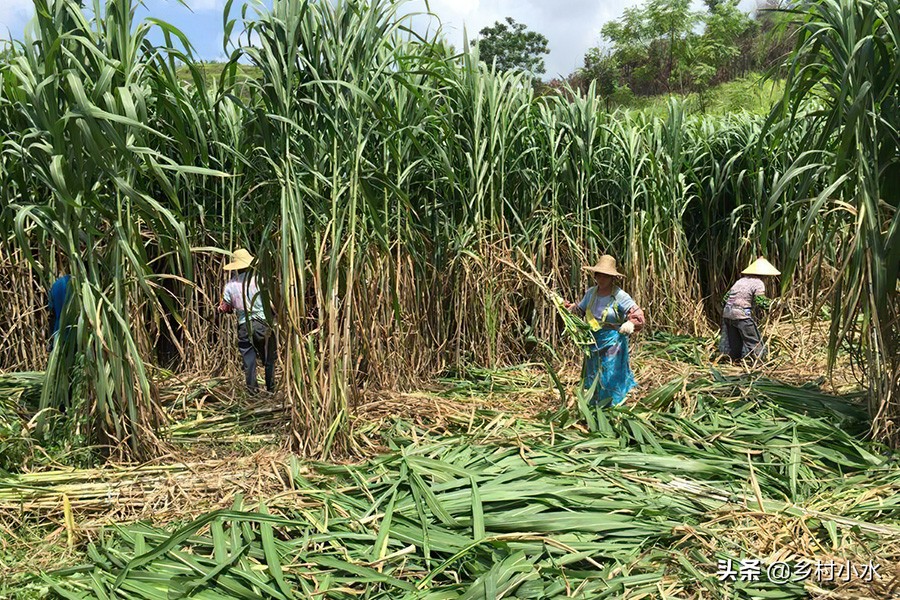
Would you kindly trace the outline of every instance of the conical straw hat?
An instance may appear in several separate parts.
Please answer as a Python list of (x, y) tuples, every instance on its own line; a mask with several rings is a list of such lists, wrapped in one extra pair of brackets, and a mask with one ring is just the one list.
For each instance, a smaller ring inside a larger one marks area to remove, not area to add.
[(623, 277), (624, 275), (617, 271), (615, 258), (610, 255), (602, 255), (596, 264), (592, 266), (583, 267), (583, 269), (592, 272), (618, 277)]
[(782, 274), (765, 258), (761, 257), (752, 263), (741, 273), (747, 275), (772, 276), (777, 276)]
[(233, 260), (222, 268), (227, 271), (243, 269), (247, 268), (253, 263), (254, 258), (246, 249), (240, 248), (233, 252), (232, 256)]

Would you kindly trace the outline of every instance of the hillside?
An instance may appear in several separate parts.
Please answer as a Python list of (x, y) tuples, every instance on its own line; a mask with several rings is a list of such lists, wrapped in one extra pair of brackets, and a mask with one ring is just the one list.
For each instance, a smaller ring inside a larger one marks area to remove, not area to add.
[[(686, 96), (674, 95), (684, 100), (688, 112), (700, 112), (708, 114), (717, 114), (736, 113), (745, 111), (756, 114), (765, 114), (781, 98), (784, 88), (784, 80), (764, 80), (762, 73), (754, 73), (745, 77), (726, 82), (711, 88), (701, 96), (695, 92)], [(661, 116), (667, 115), (670, 94), (645, 97), (631, 97), (621, 102), (620, 107), (642, 110)]]

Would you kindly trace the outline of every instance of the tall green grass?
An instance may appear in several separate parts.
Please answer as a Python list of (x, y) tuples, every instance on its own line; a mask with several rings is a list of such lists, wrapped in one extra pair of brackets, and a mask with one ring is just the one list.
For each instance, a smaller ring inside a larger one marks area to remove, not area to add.
[[(784, 195), (792, 211), (806, 215), (795, 232), (785, 266), (788, 273), (802, 265), (802, 247), (814, 230), (824, 230), (835, 243), (837, 271), (833, 286), (822, 285), (829, 293), (833, 314), (829, 349), (832, 363), (842, 343), (858, 348), (870, 382), (870, 410), (875, 419), (875, 432), (899, 440), (893, 424), (900, 408), (900, 205), (900, 160), (897, 150), (900, 139), (900, 55), (897, 44), (900, 37), (900, 4), (895, 0), (824, 0), (800, 5), (793, 11), (800, 33), (790, 62), (784, 99), (768, 120), (771, 129), (779, 129), (786, 123), (781, 137), (799, 137), (808, 151), (795, 158), (784, 178), (799, 184), (805, 192), (798, 196)], [(825, 186), (811, 183), (818, 178)]]
[[(72, 1), (36, 0), (34, 28), (22, 43), (15, 43), (3, 64), (4, 152), (9, 162), (5, 168), (4, 239), (13, 236), (37, 271), (52, 281), (48, 268), (53, 252), (65, 253), (74, 290), (62, 321), (59, 342), (51, 355), (41, 408), (74, 406), (73, 396), (84, 394), (93, 440), (109, 453), (152, 454), (159, 415), (146, 368), (147, 342), (142, 338), (145, 306), (151, 316), (167, 307), (160, 281), (168, 273), (191, 278), (188, 240), (177, 185), (181, 176), (213, 172), (202, 166), (181, 164), (172, 153), (162, 151), (166, 138), (184, 135), (182, 115), (188, 111), (160, 97), (151, 80), (169, 75), (174, 82), (175, 49), (153, 49), (146, 40), (154, 24), (148, 21), (134, 26), (134, 4), (128, 0), (94, 5), (95, 16), (90, 21)], [(166, 25), (158, 25), (168, 37), (172, 31)]]
[[(607, 111), (594, 90), (571, 97), (536, 97), (524, 75), (493, 72), (468, 50), (453, 57), (436, 32), (424, 38), (412, 31), (405, 4), (380, 1), (254, 3), (225, 17), (229, 62), (211, 84), (179, 31), (157, 20), (136, 23), (129, 0), (97, 1), (88, 17), (73, 0), (38, 0), (38, 38), (13, 45), (1, 61), (2, 242), (30, 255), (46, 285), (53, 279), (47, 268), (61, 254), (77, 282), (68, 322), (77, 328), (52, 358), (45, 405), (71, 404), (71, 391), (86, 396), (98, 442), (135, 451), (152, 446), (155, 400), (147, 366), (158, 360), (153, 349), (160, 338), (173, 338), (185, 368), (207, 368), (231, 356), (202, 350), (231, 341), (213, 325), (212, 309), (221, 283), (219, 250), (246, 245), (258, 256), (258, 274), (273, 309), (297, 449), (326, 455), (341, 448), (354, 397), (367, 387), (407, 385), (456, 365), (522, 362), (529, 332), (554, 341), (564, 328), (543, 291), (507, 264), (530, 256), (549, 289), (576, 300), (587, 285), (580, 268), (604, 251), (617, 255), (627, 276), (623, 285), (645, 309), (652, 328), (694, 333), (715, 320), (721, 295), (744, 266), (761, 253), (777, 264), (797, 265), (780, 287), (798, 309), (807, 308), (832, 281), (854, 231), (850, 211), (812, 219), (803, 198), (828, 196), (835, 173), (824, 167), (803, 169), (835, 120), (804, 119), (783, 130), (751, 115), (693, 116), (673, 100), (663, 116)], [(891, 270), (887, 268), (864, 293), (873, 307), (889, 306)], [(834, 304), (845, 332), (863, 295), (857, 301)], [(76, 355), (86, 357), (82, 387), (69, 385)], [(893, 341), (865, 347), (883, 357)], [(882, 245), (880, 264), (889, 265), (892, 245)], [(884, 398), (888, 379), (879, 375), (877, 397)], [(152, 28), (164, 33), (157, 46), (146, 35)], [(246, 80), (242, 65), (249, 64), (260, 76)], [(885, 212), (870, 188), (868, 206)], [(886, 34), (877, 48), (897, 48)]]

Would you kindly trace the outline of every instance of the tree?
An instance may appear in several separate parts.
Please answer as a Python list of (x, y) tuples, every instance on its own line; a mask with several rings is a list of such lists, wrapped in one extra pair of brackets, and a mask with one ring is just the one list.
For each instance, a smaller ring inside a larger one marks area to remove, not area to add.
[(742, 54), (739, 44), (751, 33), (755, 31), (755, 22), (750, 19), (749, 15), (738, 9), (738, 0), (718, 0), (711, 4), (710, 12), (704, 16), (705, 28), (703, 35), (691, 40), (687, 54), (686, 69), (691, 81), (691, 86), (699, 95), (701, 110), (705, 110), (705, 93), (716, 79), (730, 79), (734, 74), (734, 69)]
[(490, 65), (496, 61), (497, 70), (504, 71), (516, 69), (528, 72), (534, 76), (545, 72), (544, 61), (541, 55), (549, 53), (548, 41), (546, 37), (539, 33), (528, 30), (524, 24), (518, 23), (510, 17), (506, 17), (505, 23), (498, 21), (492, 26), (483, 28), (479, 33), (480, 39), (472, 41), (472, 45), (478, 47), (481, 60)]
[(583, 68), (578, 71), (579, 79), (585, 82), (584, 89), (592, 82), (596, 82), (596, 89), (599, 96), (605, 99), (608, 111), (610, 107), (610, 100), (617, 90), (620, 76), (618, 65), (614, 56), (608, 52), (604, 52), (597, 48), (590, 48), (585, 55)]
[(697, 35), (692, 31), (700, 15), (690, 10), (690, 0), (649, 0), (645, 5), (626, 9), (621, 19), (607, 23), (601, 30), (602, 37), (613, 44), (613, 55), (621, 66), (626, 82), (638, 93), (657, 93), (670, 90), (676, 85), (683, 90), (685, 82), (674, 76), (685, 72), (678, 67), (685, 62), (691, 38)]
[(758, 31), (751, 51), (755, 62), (767, 68), (777, 69), (784, 76), (786, 72), (785, 65), (787, 56), (792, 52), (797, 33), (798, 25), (790, 9), (790, 3), (786, 0), (769, 0), (758, 8), (756, 20)]
[[(667, 41), (666, 64), (666, 74), (670, 90), (673, 83), (673, 74), (677, 71), (678, 62), (682, 62), (686, 57), (690, 39), (693, 35), (692, 31), (698, 19), (698, 15), (690, 10), (690, 0), (650, 0), (646, 8), (647, 16), (656, 33), (662, 33), (661, 37)], [(679, 86), (684, 92), (684, 80), (679, 80)]]
[(700, 41), (704, 48), (706, 62), (719, 71), (727, 69), (730, 65), (740, 54), (739, 41), (752, 31), (755, 25), (748, 15), (739, 9), (737, 0), (722, 0), (705, 16), (705, 31)]

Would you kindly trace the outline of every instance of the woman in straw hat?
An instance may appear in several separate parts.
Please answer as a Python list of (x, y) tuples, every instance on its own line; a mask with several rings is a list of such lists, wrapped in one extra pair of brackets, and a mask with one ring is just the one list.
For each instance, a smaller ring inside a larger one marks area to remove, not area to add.
[(742, 273), (743, 277), (737, 280), (726, 295), (723, 316), (720, 350), (736, 361), (750, 356), (755, 360), (761, 360), (765, 358), (767, 350), (752, 314), (752, 308), (756, 305), (765, 307), (768, 303), (765, 294), (765, 284), (761, 278), (779, 276), (780, 272), (764, 258), (760, 257), (746, 268)]
[(275, 388), (275, 368), (276, 342), (274, 333), (267, 323), (261, 294), (257, 284), (256, 277), (250, 274), (249, 269), (255, 258), (245, 249), (241, 248), (233, 252), (232, 261), (224, 266), (224, 270), (234, 272), (224, 288), (223, 297), (218, 308), (221, 313), (236, 313), (238, 325), (238, 348), (241, 353), (247, 388), (252, 393), (258, 392), (257, 373), (257, 356), (262, 357), (265, 367), (265, 381), (267, 391), (273, 392)]
[(617, 271), (615, 259), (609, 255), (602, 255), (596, 265), (583, 268), (593, 274), (595, 285), (588, 289), (583, 299), (577, 304), (567, 302), (565, 306), (570, 311), (585, 318), (595, 337), (595, 343), (585, 361), (583, 372), (583, 388), (593, 391), (590, 404), (594, 406), (620, 405), (629, 391), (637, 385), (630, 367), (628, 353), (628, 336), (643, 328), (645, 321), (643, 313), (631, 296), (614, 283), (624, 275)]

